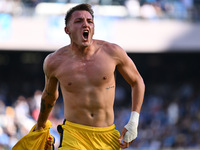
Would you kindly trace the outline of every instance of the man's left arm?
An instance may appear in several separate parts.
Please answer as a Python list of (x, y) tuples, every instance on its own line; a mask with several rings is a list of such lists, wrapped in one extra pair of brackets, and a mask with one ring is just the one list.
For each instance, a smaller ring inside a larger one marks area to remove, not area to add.
[[(143, 101), (144, 97), (145, 87), (144, 82), (135, 65), (128, 55), (127, 55), (125, 51), (121, 50), (119, 60), (120, 60), (118, 66), (117, 64), (117, 69), (124, 78), (130, 85), (132, 90), (132, 107), (131, 116), (129, 122), (124, 127), (121, 133), (121, 135), (119, 139), (121, 147), (122, 148), (126, 148), (134, 141), (137, 136), (137, 131), (139, 120), (139, 116)], [(124, 137), (124, 141), (122, 142), (121, 142), (123, 139)]]

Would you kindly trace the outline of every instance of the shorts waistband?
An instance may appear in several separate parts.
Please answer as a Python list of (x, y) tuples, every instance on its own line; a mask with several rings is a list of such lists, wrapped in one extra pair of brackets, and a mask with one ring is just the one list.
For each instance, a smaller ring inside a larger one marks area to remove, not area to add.
[(93, 131), (97, 132), (101, 132), (110, 131), (115, 129), (115, 124), (112, 125), (107, 127), (95, 127), (79, 124), (68, 121), (65, 120), (64, 123), (64, 125), (69, 126), (73, 128), (78, 128), (82, 130), (92, 131), (95, 132)]

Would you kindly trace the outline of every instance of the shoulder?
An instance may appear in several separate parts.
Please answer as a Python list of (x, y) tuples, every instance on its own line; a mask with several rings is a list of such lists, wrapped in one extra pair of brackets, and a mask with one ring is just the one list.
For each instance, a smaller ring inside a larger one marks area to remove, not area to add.
[(96, 41), (99, 42), (102, 44), (102, 48), (104, 52), (111, 56), (111, 57), (117, 61), (117, 63), (121, 63), (126, 59), (127, 59), (128, 56), (124, 49), (120, 46), (114, 43), (112, 43), (105, 41)]
[(125, 52), (122, 47), (121, 47), (118, 45), (114, 43), (106, 42), (108, 41), (99, 40), (95, 40), (96, 46), (97, 44), (99, 48), (100, 46), (105, 52), (113, 54), (124, 53)]
[(65, 53), (66, 50), (67, 52), (67, 47), (63, 47), (56, 51), (51, 53), (48, 55), (47, 56), (44, 61), (43, 66), (44, 73), (47, 75), (52, 75), (52, 73), (56, 70), (57, 66), (59, 66), (62, 61), (61, 62), (64, 53)]

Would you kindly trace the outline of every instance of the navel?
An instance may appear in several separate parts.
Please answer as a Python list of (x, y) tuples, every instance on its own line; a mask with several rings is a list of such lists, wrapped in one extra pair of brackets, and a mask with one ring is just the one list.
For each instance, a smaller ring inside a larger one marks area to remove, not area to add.
[(91, 113), (91, 117), (94, 117), (94, 115), (95, 114)]

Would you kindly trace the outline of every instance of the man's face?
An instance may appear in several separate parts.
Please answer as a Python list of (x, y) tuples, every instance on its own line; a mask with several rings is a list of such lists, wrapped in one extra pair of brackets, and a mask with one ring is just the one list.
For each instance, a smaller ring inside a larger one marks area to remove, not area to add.
[(74, 11), (72, 15), (65, 30), (67, 34), (69, 34), (72, 43), (82, 47), (86, 47), (90, 45), (92, 42), (92, 38), (94, 34), (94, 23), (92, 17), (90, 13), (86, 11)]

